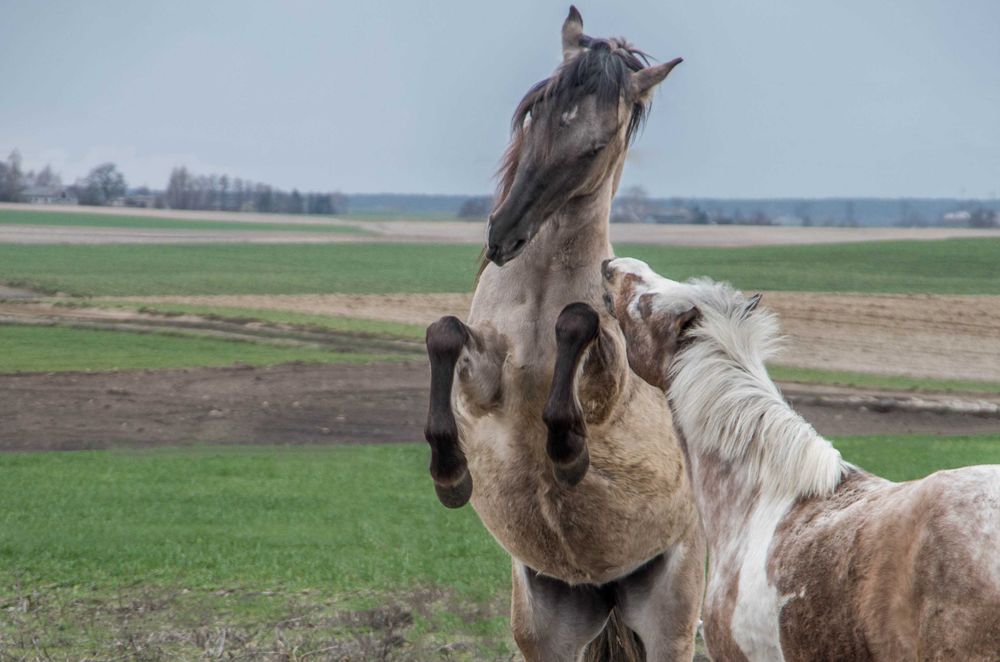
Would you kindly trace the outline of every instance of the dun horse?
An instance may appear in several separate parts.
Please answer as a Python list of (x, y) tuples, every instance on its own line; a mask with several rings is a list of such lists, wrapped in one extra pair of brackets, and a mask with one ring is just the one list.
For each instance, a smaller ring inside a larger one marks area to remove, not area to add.
[(594, 39), (583, 34), (580, 14), (572, 7), (562, 29), (563, 63), (552, 76), (531, 88), (514, 113), (512, 138), (501, 173), (498, 202), (490, 218), (483, 266), (467, 324), (449, 316), (429, 326), (426, 339), (432, 368), (431, 399), (426, 435), (432, 451), (430, 470), (440, 501), (453, 508), (470, 500), (486, 527), (513, 558), (512, 631), (527, 660), (577, 660), (590, 641), (592, 657), (632, 660), (624, 651), (606, 649), (633, 639), (624, 626), (638, 634), (648, 660), (690, 659), (704, 582), (704, 539), (663, 394), (629, 372), (621, 331), (612, 318), (576, 301), (599, 304), (603, 295), (600, 264), (611, 255), (608, 214), (629, 145), (645, 115), (652, 91), (681, 60), (648, 67), (643, 55), (621, 40)]
[(747, 298), (727, 286), (704, 281), (679, 283), (659, 277), (640, 261), (618, 258), (604, 267), (611, 305), (626, 335), (630, 364), (646, 381), (667, 390), (708, 540), (710, 560), (709, 583), (704, 610), (704, 636), (710, 652), (716, 660), (1000, 660), (1000, 466), (982, 466), (939, 472), (916, 482), (892, 483), (842, 461), (839, 453), (786, 404), (763, 364), (774, 353), (777, 324), (773, 314), (755, 310), (760, 296)]

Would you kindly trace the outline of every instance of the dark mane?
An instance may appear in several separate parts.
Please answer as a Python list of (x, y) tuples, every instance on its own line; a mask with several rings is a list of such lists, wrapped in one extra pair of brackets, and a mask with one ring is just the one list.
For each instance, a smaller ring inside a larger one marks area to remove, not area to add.
[[(503, 156), (497, 173), (498, 184), (493, 211), (503, 202), (512, 187), (517, 170), (525, 134), (524, 127), (525, 119), (539, 103), (546, 102), (554, 109), (549, 113), (547, 130), (554, 129), (563, 110), (568, 110), (582, 98), (594, 94), (599, 106), (616, 105), (629, 88), (632, 73), (642, 69), (649, 64), (649, 57), (622, 38), (598, 39), (585, 36), (581, 38), (582, 53), (560, 66), (552, 76), (535, 84), (520, 101), (513, 115), (511, 126), (511, 140)], [(634, 102), (626, 133), (626, 144), (631, 144), (645, 120), (649, 106), (649, 102), (637, 98)], [(485, 245), (479, 257), (476, 282), (487, 264)]]
[[(517, 106), (512, 119), (512, 137), (498, 171), (499, 180), (494, 209), (502, 202), (512, 186), (518, 163), (524, 135), (523, 127), (526, 117), (541, 102), (548, 102), (554, 109), (549, 115), (549, 122), (554, 125), (563, 110), (568, 110), (584, 96), (595, 94), (599, 105), (614, 105), (627, 92), (631, 74), (647, 66), (649, 61), (646, 53), (634, 48), (623, 39), (615, 38), (605, 40), (585, 37), (581, 44), (585, 49), (577, 56), (560, 67), (553, 76), (534, 85)], [(649, 105), (637, 99), (633, 105), (625, 140), (630, 144), (644, 121)]]

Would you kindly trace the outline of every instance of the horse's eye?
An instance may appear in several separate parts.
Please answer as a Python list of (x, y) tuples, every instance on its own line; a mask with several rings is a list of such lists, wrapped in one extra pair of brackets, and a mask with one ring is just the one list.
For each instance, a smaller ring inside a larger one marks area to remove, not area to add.
[(587, 156), (592, 158), (597, 156), (606, 146), (606, 144), (594, 145), (587, 153)]

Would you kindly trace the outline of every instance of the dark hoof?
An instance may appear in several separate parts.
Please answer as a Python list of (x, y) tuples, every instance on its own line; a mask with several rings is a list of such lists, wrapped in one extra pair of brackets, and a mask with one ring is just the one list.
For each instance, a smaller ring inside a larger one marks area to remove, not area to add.
[(473, 489), (471, 474), (466, 470), (460, 478), (454, 483), (450, 485), (443, 485), (435, 482), (435, 490), (439, 500), (445, 507), (452, 508), (459, 508), (465, 505), (470, 500)]
[(580, 483), (586, 474), (589, 468), (589, 453), (585, 445), (582, 450), (576, 458), (565, 464), (558, 464), (553, 462), (552, 467), (554, 476), (558, 484), (564, 488), (571, 488)]

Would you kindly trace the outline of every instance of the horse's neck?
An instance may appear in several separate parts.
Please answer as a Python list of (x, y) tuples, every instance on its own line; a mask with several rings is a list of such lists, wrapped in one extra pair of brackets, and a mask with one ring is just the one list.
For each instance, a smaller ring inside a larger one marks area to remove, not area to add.
[(535, 237), (520, 256), (501, 268), (490, 263), (483, 272), (476, 290), (469, 319), (472, 324), (487, 321), (511, 338), (526, 351), (525, 361), (544, 360), (554, 352), (554, 322), (562, 308), (572, 302), (583, 301), (599, 307), (603, 290), (600, 271), (600, 263), (611, 255), (609, 236), (609, 220), (612, 189), (610, 184), (595, 195), (569, 201), (559, 212), (546, 220)]
[(675, 424), (686, 443), (695, 495), (711, 542), (717, 544), (751, 525), (769, 508), (786, 507), (802, 496), (831, 493), (839, 482), (843, 469), (840, 454), (785, 402), (776, 386), (767, 375), (762, 358), (754, 353), (738, 357), (724, 351), (709, 338), (695, 342), (678, 360), (670, 391)]
[(573, 292), (583, 286), (586, 290), (591, 282), (600, 282), (599, 264), (610, 255), (609, 228), (610, 202), (611, 196), (609, 192), (568, 202), (564, 207), (545, 222), (523, 255), (508, 265), (509, 273), (500, 274), (503, 287), (542, 296), (538, 298), (567, 298), (567, 304), (580, 298), (573, 298)]
[(759, 491), (743, 472), (730, 461), (720, 458), (717, 454), (693, 451), (689, 448), (687, 456), (687, 467), (696, 505), (701, 516), (704, 529), (710, 549), (714, 552), (731, 546), (731, 542), (745, 533), (756, 504), (760, 496)]

